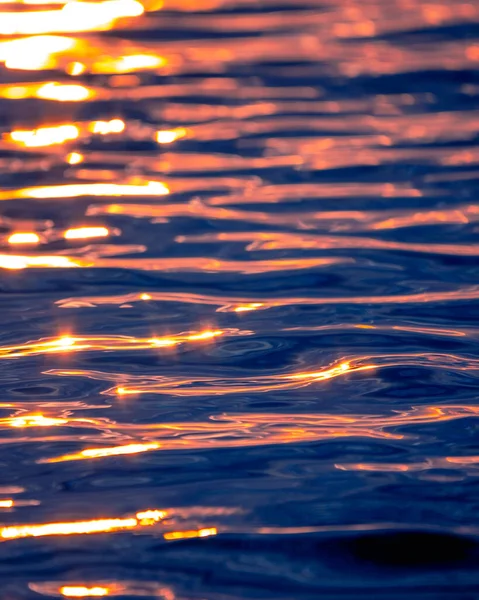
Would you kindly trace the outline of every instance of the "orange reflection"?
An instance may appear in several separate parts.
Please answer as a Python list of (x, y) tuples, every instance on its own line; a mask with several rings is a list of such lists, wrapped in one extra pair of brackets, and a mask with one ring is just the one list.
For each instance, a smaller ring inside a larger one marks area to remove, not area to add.
[(73, 153), (68, 154), (65, 161), (72, 165), (80, 164), (84, 160), (84, 156), (82, 154), (75, 152), (71, 152)]
[(46, 427), (63, 425), (68, 423), (68, 419), (44, 417), (43, 415), (26, 415), (24, 416), (7, 418), (5, 419), (0, 419), (0, 424), (7, 424), (12, 427), (20, 428), (35, 427)]
[(116, 19), (123, 17), (137, 17), (144, 12), (143, 5), (135, 0), (103, 0), (93, 3), (73, 0), (65, 3), (61, 9), (23, 12), (0, 12), (0, 35), (26, 35), (47, 33), (78, 32), (95, 31), (110, 28)]
[(33, 232), (24, 233), (18, 232), (17, 233), (11, 234), (8, 238), (8, 243), (12, 245), (34, 244), (38, 244), (41, 240), (39, 235)]
[[(440, 354), (402, 353), (402, 354), (386, 354), (354, 357), (315, 371), (294, 372), (250, 377), (224, 377), (220, 378), (195, 374), (187, 378), (169, 376), (168, 378), (153, 375), (138, 376), (121, 373), (113, 375), (97, 371), (65, 371), (61, 369), (49, 370), (51, 374), (84, 376), (104, 381), (121, 381), (121, 386), (108, 389), (105, 393), (111, 395), (135, 395), (157, 393), (188, 397), (203, 396), (208, 394), (225, 395), (243, 393), (260, 393), (284, 390), (294, 390), (337, 378), (388, 367), (410, 365), (438, 368), (460, 371), (476, 370), (478, 363), (477, 359), (466, 359), (461, 355)], [(2, 352), (8, 356), (16, 350), (0, 348), (0, 357)], [(247, 335), (252, 332), (231, 331), (236, 335)]]
[(95, 597), (101, 597), (109, 595), (109, 589), (105, 587), (95, 586), (96, 587), (74, 586), (64, 586), (59, 589), (60, 594), (66, 597), (72, 598)]
[[(109, 121), (94, 121), (87, 123), (72, 123), (42, 127), (32, 130), (15, 130), (6, 135), (5, 138), (8, 142), (17, 146), (28, 148), (36, 148), (53, 146), (68, 143), (79, 138), (88, 138), (92, 135), (109, 135), (121, 133), (125, 130), (126, 125), (124, 121), (120, 119), (113, 119)], [(82, 155), (76, 152), (73, 152), (68, 155), (67, 160), (71, 164), (76, 164), (82, 161)]]
[(463, 470), (469, 465), (475, 467), (479, 465), (479, 456), (435, 456), (433, 457), (427, 457), (424, 461), (413, 463), (390, 463), (386, 462), (370, 463), (357, 463), (335, 464), (335, 468), (345, 471), (355, 471), (388, 472), (411, 472), (426, 471), (432, 469), (455, 469), (454, 465)]
[(4, 527), (0, 529), (0, 535), (4, 540), (31, 537), (36, 537), (62, 535), (76, 535), (116, 531), (138, 527), (138, 522), (136, 518), (127, 518), (125, 519), (102, 519), (90, 521), (46, 524), (34, 525), (14, 526)]
[(35, 583), (29, 583), (29, 588), (38, 594), (50, 597), (55, 597), (59, 595), (66, 598), (110, 597), (117, 596), (130, 598), (137, 597), (160, 598), (164, 600), (174, 600), (178, 597), (171, 589), (156, 581), (146, 581), (143, 579), (140, 581), (114, 581), (86, 582), (64, 583), (62, 586), (58, 581)]
[(160, 444), (152, 442), (142, 444), (138, 443), (121, 446), (105, 448), (97, 448), (87, 449), (75, 454), (71, 454), (51, 459), (38, 461), (44, 463), (54, 463), (68, 461), (82, 460), (94, 458), (100, 458), (140, 453), (158, 449), (160, 448)]
[(0, 268), (15, 270), (29, 268), (66, 268), (77, 267), (81, 264), (65, 256), (33, 256), (11, 255), (4, 255), (0, 254)]
[(34, 83), (13, 85), (4, 85), (0, 86), (0, 97), (12, 100), (16, 100), (30, 98), (36, 98), (55, 101), (66, 102), (80, 102), (94, 97), (96, 92), (82, 85), (76, 84), (62, 84), (58, 82), (48, 82), (43, 84)]
[[(479, 286), (472, 285), (445, 291), (390, 295), (350, 296), (318, 297), (297, 296), (258, 298), (260, 301), (252, 303), (249, 299), (241, 296), (230, 296), (167, 292), (149, 292), (149, 299), (157, 301), (218, 306), (217, 312), (234, 312), (238, 306), (247, 306), (253, 304), (262, 304), (264, 309), (296, 305), (309, 306), (345, 304), (358, 305), (365, 304), (384, 305), (388, 304), (450, 302), (461, 300), (479, 298)], [(118, 305), (142, 301), (141, 295), (133, 293), (112, 296), (102, 295), (95, 295), (62, 299), (57, 301), (57, 305), (63, 308), (78, 307), (91, 307), (107, 305)]]
[(125, 128), (125, 124), (123, 120), (119, 119), (114, 119), (110, 121), (95, 121), (90, 124), (89, 128), (92, 133), (100, 134), (105, 135), (115, 133), (121, 133)]
[(148, 519), (142, 518), (146, 511), (142, 511), (132, 517), (124, 518), (110, 518), (85, 521), (39, 524), (9, 526), (0, 528), (0, 537), (4, 540), (8, 540), (29, 537), (37, 537), (63, 535), (79, 535), (99, 533), (105, 533), (150, 526), (162, 521), (167, 515), (167, 511), (148, 511), (149, 515)]
[[(49, 463), (99, 459), (124, 454), (178, 450), (194, 450), (227, 448), (256, 447), (273, 444), (287, 444), (353, 437), (362, 438), (401, 440), (415, 437), (414, 428), (409, 435), (398, 428), (414, 427), (421, 424), (447, 422), (465, 418), (478, 418), (479, 410), (476, 406), (431, 406), (412, 407), (408, 410), (398, 411), (387, 414), (269, 413), (224, 414), (212, 416), (209, 421), (138, 424), (112, 424), (98, 423), (99, 430), (131, 437), (141, 437), (142, 442), (104, 449), (94, 448), (86, 451), (49, 458), (39, 458), (38, 463)], [(369, 470), (409, 470), (402, 466), (374, 465), (337, 465), (337, 468)], [(447, 462), (463, 464), (479, 464), (478, 457), (448, 457)], [(146, 511), (136, 516), (140, 520), (150, 521), (159, 517), (156, 512)], [(447, 468), (445, 461), (437, 465)], [(425, 468), (412, 466), (417, 470)], [(203, 390), (199, 395), (206, 395)]]
[(156, 71), (166, 66), (168, 60), (147, 48), (129, 43), (113, 43), (105, 44), (101, 38), (92, 38), (87, 41), (83, 38), (57, 35), (34, 35), (0, 42), (0, 62), (4, 62), (6, 69), (19, 70), (60, 70), (75, 78), (87, 72), (97, 74), (125, 74), (143, 71)]
[(36, 92), (36, 97), (41, 99), (61, 101), (62, 102), (77, 102), (85, 100), (92, 97), (93, 93), (87, 88), (81, 85), (73, 84), (62, 84), (55, 82), (50, 82), (39, 87)]
[(251, 304), (241, 305), (234, 308), (234, 312), (247, 312), (257, 310), (266, 306), (262, 303), (249, 303)]
[(56, 66), (53, 58), (56, 54), (73, 49), (75, 45), (75, 41), (67, 37), (53, 36), (44, 36), (25, 37), (8, 41), (0, 42), (0, 62), (4, 62), (6, 69), (34, 70), (47, 69)]
[(197, 530), (177, 531), (165, 533), (163, 537), (167, 540), (172, 540), (189, 539), (207, 537), (217, 535), (217, 528), (204, 528)]
[(184, 343), (209, 340), (228, 333), (233, 333), (226, 330), (207, 330), (199, 333), (185, 333), (163, 338), (137, 338), (129, 336), (114, 335), (106, 336), (62, 336), (58, 338), (40, 340), (13, 346), (0, 346), (0, 358), (10, 358), (22, 356), (67, 352), (74, 352), (108, 350), (139, 350), (173, 346)]
[(95, 61), (89, 69), (95, 73), (127, 73), (144, 70), (155, 69), (162, 67), (166, 64), (166, 60), (162, 56), (143, 54), (133, 54), (121, 56), (117, 58), (112, 57), (100, 59)]
[(64, 238), (68, 240), (81, 239), (85, 239), (101, 237), (107, 237), (110, 233), (107, 227), (81, 227), (80, 228), (68, 229), (64, 234)]
[(179, 139), (186, 136), (187, 131), (183, 128), (172, 130), (158, 131), (156, 134), (156, 141), (160, 144), (169, 144)]
[(79, 184), (67, 184), (61, 185), (26, 188), (10, 192), (4, 192), (0, 194), (0, 199), (4, 199), (13, 197), (45, 199), (54, 198), (73, 198), (85, 196), (152, 196), (165, 195), (169, 194), (169, 189), (165, 184), (157, 181), (147, 181), (142, 185), (126, 184), (101, 183)]
[(48, 146), (56, 144), (61, 144), (76, 139), (80, 134), (78, 127), (74, 125), (59, 125), (61, 126), (49, 127), (43, 127), (35, 130), (27, 131), (14, 131), (8, 136), (11, 141), (29, 147), (37, 147)]

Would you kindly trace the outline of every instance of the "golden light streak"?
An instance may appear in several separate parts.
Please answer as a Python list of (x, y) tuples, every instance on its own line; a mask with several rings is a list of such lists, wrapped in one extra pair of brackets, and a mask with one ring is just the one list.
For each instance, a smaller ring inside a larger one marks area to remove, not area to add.
[(44, 127), (28, 131), (13, 131), (6, 138), (26, 147), (40, 147), (61, 144), (78, 138), (80, 132), (77, 126), (68, 124), (64, 125), (49, 127)]
[(62, 102), (80, 102), (92, 97), (93, 92), (84, 86), (76, 84), (62, 84), (55, 82), (49, 82), (39, 88), (36, 93), (36, 97), (41, 99), (61, 101)]
[[(93, 121), (89, 123), (71, 123), (47, 126), (31, 130), (15, 130), (5, 135), (5, 140), (12, 144), (29, 148), (36, 148), (52, 146), (66, 143), (77, 139), (81, 137), (88, 138), (91, 134), (108, 135), (121, 133), (126, 127), (125, 122), (120, 119), (113, 119), (109, 121)], [(83, 156), (77, 152), (71, 152), (65, 160), (71, 164), (77, 164), (83, 160)]]
[(94, 91), (82, 85), (76, 84), (62, 84), (58, 82), (48, 82), (43, 84), (35, 83), (8, 85), (4, 85), (0, 86), (0, 97), (12, 100), (17, 100), (29, 98), (37, 98), (55, 101), (76, 102), (85, 100), (96, 96)]
[(113, 119), (109, 121), (95, 121), (90, 124), (89, 129), (92, 133), (104, 135), (115, 133), (121, 133), (125, 128), (125, 123), (120, 119)]
[(16, 232), (18, 233), (11, 234), (8, 238), (8, 243), (14, 245), (33, 244), (37, 244), (41, 242), (40, 237), (37, 233), (31, 232), (24, 232), (26, 233)]
[(187, 340), (193, 341), (211, 339), (215, 337), (219, 336), (223, 334), (223, 331), (219, 330), (213, 331), (208, 330), (198, 334), (194, 334), (187, 337)]
[[(351, 370), (352, 370), (351, 364), (344, 362), (339, 365), (326, 370), (323, 370), (318, 372), (306, 373), (302, 373), (294, 375), (289, 376), (290, 379), (297, 379), (320, 380), (328, 379), (342, 375)], [(364, 370), (368, 370), (376, 368), (376, 365), (363, 365), (359, 366), (354, 366), (353, 369), (354, 371)]]
[(218, 532), (216, 528), (205, 528), (197, 530), (177, 531), (165, 533), (163, 537), (167, 540), (192, 539), (195, 538), (200, 538), (212, 536), (217, 535)]
[(152, 338), (148, 340), (150, 344), (154, 347), (167, 347), (174, 346), (178, 343), (173, 339), (169, 339), (169, 338), (164, 339), (160, 338)]
[(153, 299), (151, 298), (153, 297), (149, 294), (147, 293), (143, 293), (141, 294), (140, 295), (140, 299), (146, 301)]
[(94, 61), (91, 67), (91, 72), (99, 74), (126, 73), (134, 72), (140, 70), (157, 69), (163, 67), (167, 62), (165, 58), (156, 55), (138, 54), (133, 54), (129, 55), (124, 55), (117, 58), (113, 57), (109, 57)]
[(110, 235), (109, 230), (105, 227), (82, 227), (78, 228), (74, 228), (70, 229), (64, 232), (64, 238), (67, 240), (85, 239), (102, 237), (106, 237)]
[(135, 516), (124, 518), (109, 518), (84, 521), (21, 525), (9, 526), (0, 528), (0, 537), (4, 540), (8, 540), (31, 537), (39, 537), (63, 535), (80, 535), (100, 533), (106, 533), (133, 529), (139, 527), (148, 527), (160, 522), (168, 515), (167, 511), (153, 510), (139, 511)]
[(9, 69), (30, 70), (36, 70), (47, 69), (55, 66), (55, 61), (52, 59), (55, 54), (71, 50), (76, 44), (75, 40), (66, 37), (45, 35), (23, 38), (0, 42), (0, 62), (5, 62), (5, 67)]
[(7, 500), (0, 500), (0, 508), (9, 508), (13, 507), (14, 503), (14, 501), (10, 499), (5, 499)]
[(142, 526), (147, 526), (152, 525), (165, 519), (168, 515), (168, 511), (156, 510), (148, 510), (144, 511), (138, 512), (136, 516)]
[(55, 463), (68, 461), (83, 460), (94, 458), (104, 458), (106, 457), (141, 453), (159, 449), (161, 444), (152, 442), (143, 444), (138, 443), (121, 446), (102, 448), (93, 448), (84, 450), (74, 454), (70, 454), (54, 458), (39, 461), (39, 463)]
[(68, 184), (62, 185), (27, 188), (21, 189), (14, 193), (5, 192), (0, 194), (0, 199), (13, 196), (24, 198), (48, 199), (61, 198), (73, 198), (85, 196), (105, 197), (116, 196), (160, 196), (169, 194), (169, 189), (164, 183), (156, 181), (148, 181), (141, 185), (126, 184), (100, 183), (78, 184)]
[(169, 144), (185, 136), (187, 132), (185, 128), (179, 128), (181, 129), (172, 130), (158, 131), (156, 134), (156, 141), (160, 144)]
[(67, 336), (63, 336), (58, 339), (53, 341), (48, 344), (49, 345), (63, 349), (69, 348), (73, 346), (77, 340), (74, 338)]
[(39, 267), (40, 268), (68, 268), (80, 266), (80, 263), (78, 263), (65, 256), (33, 256), (11, 255), (0, 255), (0, 268), (14, 270)]
[(78, 32), (96, 31), (110, 28), (116, 19), (123, 17), (137, 17), (144, 13), (143, 5), (135, 0), (105, 0), (93, 3), (72, 0), (66, 3), (61, 9), (24, 12), (0, 12), (0, 35), (27, 35), (47, 33)]
[(93, 587), (77, 586), (62, 586), (59, 591), (63, 596), (71, 598), (98, 597), (103, 597), (109, 595), (109, 589), (104, 587), (97, 586)]
[(178, 345), (183, 343), (208, 340), (226, 334), (221, 330), (212, 331), (208, 330), (203, 332), (192, 334), (179, 334), (161, 338), (138, 338), (118, 335), (102, 336), (61, 336), (57, 338), (40, 340), (13, 346), (0, 346), (0, 359), (31, 355), (37, 355), (61, 352), (77, 352), (97, 350), (131, 350), (154, 349), (160, 347), (166, 347)]
[(29, 537), (37, 537), (63, 535), (76, 535), (98, 533), (115, 531), (135, 528), (138, 524), (137, 518), (126, 518), (124, 519), (103, 519), (88, 521), (73, 522), (32, 525), (8, 526), (0, 529), (0, 537), (4, 539), (15, 539)]
[(66, 70), (67, 73), (73, 76), (78, 76), (85, 72), (86, 68), (86, 66), (82, 63), (78, 62), (74, 62), (70, 64), (69, 64)]
[(5, 423), (16, 428), (39, 427), (47, 427), (64, 425), (68, 423), (68, 419), (43, 417), (43, 415), (24, 415), (26, 416), (14, 417), (0, 420), (0, 423)]
[(234, 312), (239, 312), (237, 313), (243, 312), (247, 312), (256, 310), (265, 306), (263, 303), (249, 303), (251, 304), (241, 305), (234, 308)]
[(71, 152), (73, 153), (68, 154), (66, 158), (66, 163), (67, 161), (70, 165), (74, 165), (79, 164), (84, 161), (84, 157), (82, 154), (75, 152)]

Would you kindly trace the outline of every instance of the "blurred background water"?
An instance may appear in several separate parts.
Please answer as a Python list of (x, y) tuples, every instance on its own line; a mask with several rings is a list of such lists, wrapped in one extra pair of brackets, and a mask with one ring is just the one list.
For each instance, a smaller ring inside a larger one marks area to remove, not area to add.
[(0, 442), (0, 573), (3, 599), (110, 597), (214, 600), (330, 598), (479, 598), (478, 371), (479, 5), (471, 0), (131, 0), (68, 1), (0, 0)]

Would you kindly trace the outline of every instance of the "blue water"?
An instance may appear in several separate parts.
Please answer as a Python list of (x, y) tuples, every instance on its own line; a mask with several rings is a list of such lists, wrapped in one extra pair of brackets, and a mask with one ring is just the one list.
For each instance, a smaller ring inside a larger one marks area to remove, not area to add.
[[(372, 0), (168, 0), (163, 8), (145, 3), (146, 13), (107, 24), (95, 32), (72, 32), (77, 21), (40, 33), (67, 38), (67, 46), (43, 59), (40, 50), (15, 50), (9, 62), (0, 62), (0, 242), (0, 443), (0, 556), (1, 598), (12, 600), (69, 597), (161, 598), (165, 600), (314, 599), (396, 598), (472, 600), (479, 597), (478, 429), (479, 243), (479, 6), (472, 1)], [(0, 14), (0, 41), (27, 40), (28, 31), (6, 31), (7, 16)], [(0, 4), (10, 16), (41, 10), (38, 5)], [(73, 126), (56, 144), (38, 128)], [(59, 102), (56, 85), (76, 97)]]

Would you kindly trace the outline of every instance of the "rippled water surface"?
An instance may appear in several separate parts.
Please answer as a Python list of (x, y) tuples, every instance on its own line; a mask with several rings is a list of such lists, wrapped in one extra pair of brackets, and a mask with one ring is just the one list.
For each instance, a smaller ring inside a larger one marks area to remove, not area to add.
[(170, 0), (99, 0), (95, 3), (59, 0), (0, 0), (0, 440), (0, 555), (1, 599), (116, 596), (189, 600), (387, 598), (472, 600), (479, 597), (478, 377), (479, 217), (479, 5), (471, 0)]

